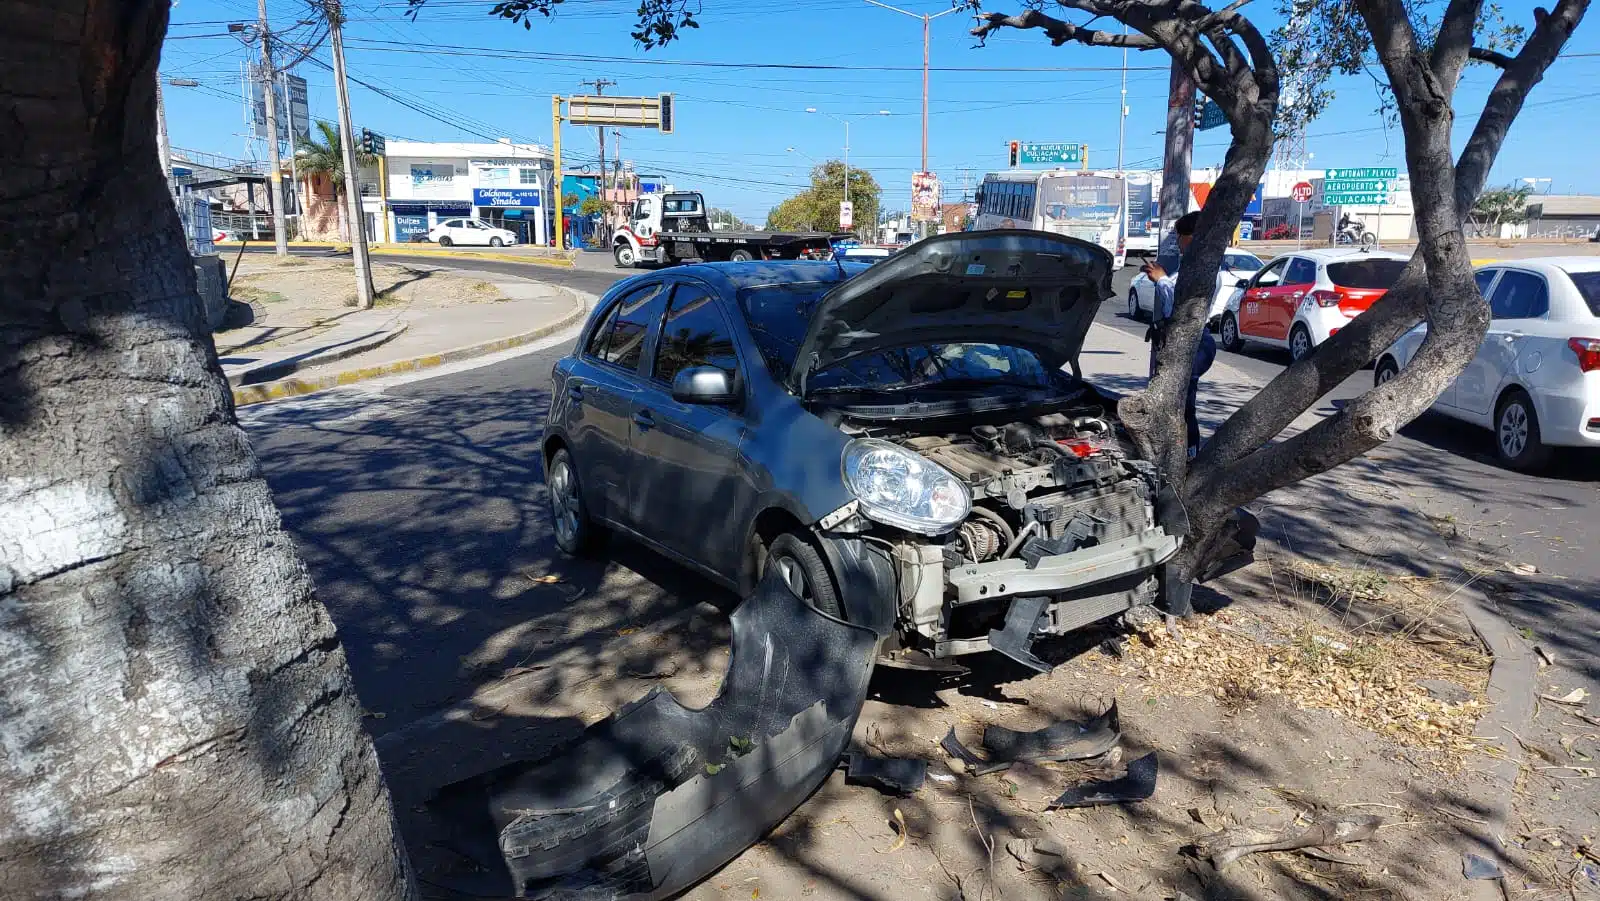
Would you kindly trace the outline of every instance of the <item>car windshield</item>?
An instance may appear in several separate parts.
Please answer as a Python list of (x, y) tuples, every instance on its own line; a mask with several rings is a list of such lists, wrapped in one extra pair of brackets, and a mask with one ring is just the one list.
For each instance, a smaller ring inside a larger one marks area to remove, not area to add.
[(1246, 254), (1226, 254), (1224, 260), (1224, 266), (1230, 270), (1253, 272), (1262, 268), (1263, 262), (1254, 256)]
[(1400, 259), (1366, 259), (1329, 263), (1327, 269), (1329, 277), (1336, 286), (1357, 289), (1388, 289), (1393, 285), (1407, 264), (1408, 260)]
[[(973, 387), (1006, 387), (1049, 388), (1068, 379), (1063, 372), (1049, 369), (1030, 349), (993, 344), (949, 343), (945, 344), (922, 344), (864, 355), (813, 374), (808, 383), (808, 391), (829, 392), (859, 391), (892, 392), (914, 389), (967, 389)], [(772, 375), (779, 380), (787, 378), (806, 332), (813, 307), (834, 283), (809, 283), (755, 287), (743, 290), (739, 299), (754, 339)]]
[(1588, 305), (1593, 315), (1600, 317), (1600, 269), (1581, 272), (1568, 272), (1568, 275)]

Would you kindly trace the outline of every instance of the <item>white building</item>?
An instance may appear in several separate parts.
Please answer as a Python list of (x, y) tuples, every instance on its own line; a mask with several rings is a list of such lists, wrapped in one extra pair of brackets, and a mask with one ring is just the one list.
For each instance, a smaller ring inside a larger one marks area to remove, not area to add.
[(370, 222), (385, 224), (377, 239), (403, 243), (452, 216), (469, 216), (517, 233), (521, 242), (539, 245), (549, 242), (553, 213), (551, 185), (554, 164), (547, 148), (538, 145), (516, 144), (506, 139), (492, 143), (476, 143), (388, 141), (382, 183), (369, 194), (368, 175), (363, 170), (362, 200)]

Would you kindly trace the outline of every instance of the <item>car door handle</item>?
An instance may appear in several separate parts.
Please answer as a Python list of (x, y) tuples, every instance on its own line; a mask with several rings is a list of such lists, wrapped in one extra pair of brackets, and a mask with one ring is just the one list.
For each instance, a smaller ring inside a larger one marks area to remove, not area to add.
[(652, 413), (648, 410), (643, 410), (634, 413), (632, 419), (634, 424), (641, 430), (647, 430), (654, 427), (656, 423)]
[(566, 390), (570, 399), (576, 402), (581, 402), (584, 396), (582, 384), (569, 383)]

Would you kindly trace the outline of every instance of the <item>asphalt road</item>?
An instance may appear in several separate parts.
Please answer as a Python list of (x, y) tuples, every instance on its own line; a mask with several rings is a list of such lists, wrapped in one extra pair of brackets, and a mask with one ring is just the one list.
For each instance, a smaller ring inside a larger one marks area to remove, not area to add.
[[(548, 563), (554, 553), (544, 523), (537, 444), (551, 366), (564, 345), (484, 366), (386, 389), (335, 392), (242, 411), (291, 528), (301, 538), (320, 586), (346, 634), (364, 691), (400, 671), (414, 677), (428, 673), (390, 668), (403, 658), (403, 636), (427, 623), (483, 621), (455, 639), (463, 653), (532, 612), (514, 607), (489, 615), (508, 572)], [(1450, 539), (1461, 557), (1501, 571), (1512, 587), (1499, 598), (1501, 612), (1548, 647), (1561, 649), (1563, 668), (1600, 695), (1600, 458), (1564, 453), (1550, 471), (1534, 475), (1511, 473), (1492, 463), (1491, 434), (1427, 413), (1382, 450), (1383, 470)], [(585, 254), (573, 270), (459, 258), (383, 256), (386, 261), (407, 260), (542, 279), (599, 294), (625, 273), (600, 254)], [(701, 595), (711, 588), (629, 548), (620, 560), (589, 573), (596, 586), (618, 585), (618, 566), (651, 587), (639, 605), (666, 604), (683, 585)], [(1241, 353), (1220, 352), (1218, 360), (1267, 382), (1288, 362), (1280, 350), (1247, 348)], [(1098, 313), (1098, 323), (1138, 335), (1145, 327), (1126, 318), (1124, 296), (1135, 269), (1127, 268), (1114, 280), (1117, 293)], [(1321, 402), (1324, 411), (1366, 389), (1371, 370), (1358, 373)], [(469, 586), (462, 598), (439, 586)], [(1538, 573), (1504, 574), (1509, 566)]]

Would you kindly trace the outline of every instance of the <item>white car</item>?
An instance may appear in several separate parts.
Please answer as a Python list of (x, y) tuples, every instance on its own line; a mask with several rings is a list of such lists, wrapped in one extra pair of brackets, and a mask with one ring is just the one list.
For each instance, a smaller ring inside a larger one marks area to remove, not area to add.
[[(1229, 298), (1235, 290), (1238, 281), (1248, 278), (1263, 267), (1263, 262), (1252, 253), (1236, 248), (1228, 248), (1225, 252), (1222, 267), (1218, 272), (1217, 286), (1208, 313), (1208, 325), (1214, 327), (1219, 324)], [(1154, 309), (1154, 283), (1142, 272), (1135, 276), (1130, 284), (1128, 298), (1128, 314), (1130, 318), (1138, 320), (1151, 315)]]
[[(1442, 394), (1431, 408), (1448, 416), (1495, 430), (1497, 455), (1504, 464), (1515, 469), (1533, 469), (1547, 461), (1554, 446), (1600, 447), (1600, 257), (1552, 257), (1500, 262), (1479, 267), (1476, 277), (1479, 289), (1489, 302), (1492, 320), (1482, 346), (1462, 374)], [(1374, 379), (1379, 385), (1394, 377), (1413, 358), (1425, 335), (1425, 324), (1404, 335), (1378, 358)]]
[(1356, 249), (1320, 249), (1298, 251), (1276, 258), (1231, 294), (1222, 316), (1220, 335), (1223, 348), (1237, 353), (1249, 340), (1288, 349), (1293, 360), (1304, 358), (1387, 292), (1409, 260), (1400, 254)]
[(511, 246), (517, 244), (517, 234), (511, 231), (495, 227), (476, 219), (460, 218), (452, 218), (439, 223), (429, 230), (428, 239), (444, 247), (456, 245), (469, 246), (488, 246), (492, 247)]

